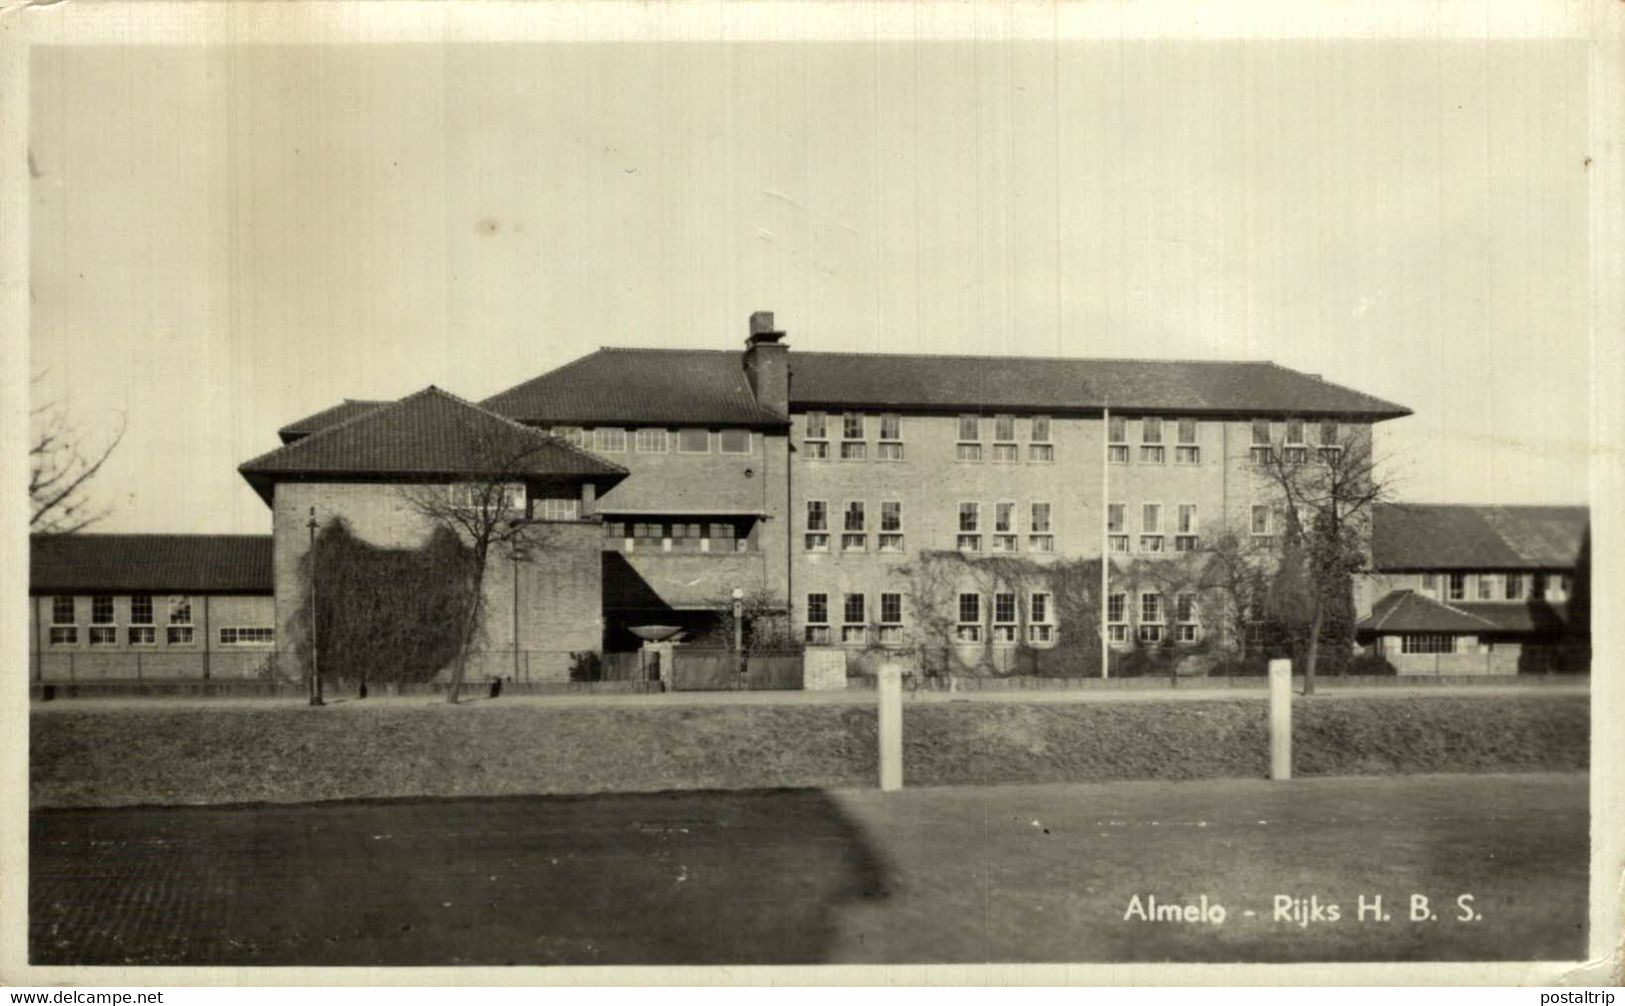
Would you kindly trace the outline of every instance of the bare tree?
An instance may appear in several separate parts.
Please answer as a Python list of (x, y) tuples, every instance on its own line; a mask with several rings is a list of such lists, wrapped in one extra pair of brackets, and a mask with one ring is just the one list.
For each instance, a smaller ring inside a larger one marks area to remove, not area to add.
[(1388, 496), (1387, 486), (1378, 479), (1369, 430), (1327, 436), (1325, 430), (1318, 448), (1298, 443), (1274, 444), (1259, 471), (1279, 494), (1283, 528), (1279, 562), (1270, 602), (1278, 615), (1301, 630), (1304, 641), (1305, 694), (1312, 694), (1321, 641), (1329, 616), (1347, 620), (1351, 615), (1353, 575), (1367, 564), (1372, 510)]
[(527, 430), (528, 436), (514, 436), (512, 431), (467, 423), (462, 436), (469, 465), (455, 482), (418, 484), (403, 487), (402, 494), (409, 507), (433, 526), (452, 530), (470, 554), (462, 587), (468, 593), (464, 624), (459, 627), (458, 645), (446, 701), (456, 704), (472, 650), (483, 632), (485, 613), (484, 583), (492, 560), (513, 552), (546, 548), (549, 537), (544, 529), (530, 523), (526, 498), (526, 484), (533, 479), (531, 462), (552, 443), (551, 438)]
[[(108, 508), (93, 508), (88, 494), (88, 485), (99, 472), (120, 442), (126, 429), (122, 418), (117, 432), (101, 448), (89, 449), (70, 421), (65, 407), (60, 402), (50, 401), (31, 407), (30, 419), (34, 432), (30, 446), (29, 492), (31, 505), (30, 532), (41, 534), (69, 534), (81, 531), (107, 516)], [(30, 384), (36, 391), (42, 382), (43, 374), (36, 374)]]
[(1225, 632), (1231, 646), (1239, 653), (1245, 653), (1248, 624), (1252, 616), (1260, 610), (1268, 586), (1267, 563), (1271, 556), (1254, 543), (1251, 536), (1227, 525), (1206, 537), (1202, 551), (1204, 561), (1199, 582), (1204, 591), (1211, 592), (1222, 598)]

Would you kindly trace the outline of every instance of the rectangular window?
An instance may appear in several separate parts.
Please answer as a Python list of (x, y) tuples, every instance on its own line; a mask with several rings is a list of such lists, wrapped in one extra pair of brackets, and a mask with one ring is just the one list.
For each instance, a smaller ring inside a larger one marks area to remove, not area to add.
[(172, 624), (166, 627), (166, 641), (169, 646), (188, 646), (194, 644), (194, 628), (189, 624), (182, 625)]
[(867, 630), (866, 599), (863, 593), (845, 595), (843, 609), (842, 642), (850, 644), (863, 644), (867, 642)]
[(1019, 445), (1011, 443), (995, 443), (992, 448), (992, 461), (998, 463), (1014, 463), (1019, 461)]
[(1051, 420), (1049, 416), (1041, 415), (1034, 415), (1031, 420), (1029, 441), (1034, 444), (1049, 444), (1051, 440)]
[(1130, 540), (1126, 530), (1125, 503), (1109, 503), (1107, 510), (1108, 547), (1110, 551), (1117, 553), (1126, 553), (1130, 550), (1129, 545)]
[(1054, 641), (1054, 627), (1050, 620), (1051, 596), (1046, 592), (1035, 592), (1030, 595), (1029, 619), (1028, 626), (1028, 641), (1032, 643), (1049, 643)]
[(105, 595), (97, 595), (92, 598), (92, 624), (102, 625), (114, 623), (114, 616), (113, 597)]
[(88, 641), (90, 646), (116, 645), (117, 627), (92, 625), (88, 633)]
[(1522, 573), (1509, 573), (1505, 575), (1504, 594), (1505, 599), (1510, 601), (1523, 599), (1524, 578)]
[(900, 414), (896, 413), (882, 413), (880, 417), (880, 430), (879, 439), (884, 440), (901, 440)]
[(1282, 451), (1282, 458), (1285, 463), (1293, 465), (1302, 465), (1308, 461), (1308, 448), (1300, 445), (1290, 445), (1284, 447)]
[(267, 627), (224, 627), (219, 630), (219, 637), (221, 645), (259, 645), (270, 644), (274, 642), (274, 629)]
[(698, 523), (684, 522), (674, 522), (670, 528), (670, 538), (671, 544), (670, 551), (688, 553), (698, 552), (702, 550), (704, 531), (703, 525)]
[(578, 427), (556, 427), (551, 431), (554, 435), (577, 447), (586, 447), (590, 445), (588, 431)]
[(842, 441), (840, 445), (840, 454), (841, 460), (849, 461), (866, 460), (867, 454), (867, 443), (863, 441)]
[(1012, 593), (995, 593), (993, 597), (993, 638), (995, 642), (1014, 643), (1017, 639), (1017, 626), (1016, 595)]
[(1151, 464), (1164, 464), (1166, 460), (1166, 449), (1159, 445), (1143, 445), (1140, 449), (1140, 462)]
[(980, 444), (972, 443), (958, 443), (956, 447), (956, 460), (968, 462), (978, 462), (982, 460), (982, 450)]
[(133, 595), (130, 599), (130, 616), (129, 620), (132, 625), (154, 625), (153, 604), (151, 595)]
[(1330, 466), (1335, 466), (1340, 462), (1343, 450), (1342, 446), (1322, 446), (1318, 448), (1318, 454), (1322, 462)]
[(1437, 575), (1434, 573), (1423, 573), (1421, 579), (1421, 589), (1425, 592), (1432, 594), (1437, 594)]
[(1141, 440), (1142, 444), (1161, 444), (1163, 440), (1162, 421), (1159, 417), (1143, 417), (1141, 421), (1142, 425), (1142, 431)]
[(545, 497), (540, 500), (539, 515), (540, 519), (551, 521), (572, 521), (580, 519), (580, 511), (581, 501), (577, 498)]
[(880, 597), (880, 617), (877, 632), (877, 641), (883, 645), (895, 645), (903, 643), (902, 606), (902, 595), (898, 593), (882, 593)]
[(447, 486), (448, 499), (451, 506), (459, 509), (484, 510), (488, 500), (492, 501), (492, 506), (510, 510), (525, 510), (527, 494), (525, 486), (517, 483), (500, 486), (477, 483), (453, 483)]
[(1254, 419), (1251, 425), (1251, 434), (1250, 461), (1255, 464), (1265, 465), (1269, 463), (1273, 457), (1271, 422), (1267, 419)]
[(1285, 444), (1290, 445), (1300, 445), (1305, 443), (1304, 437), (1305, 433), (1303, 420), (1294, 418), (1286, 420)]
[(827, 644), (829, 640), (828, 613), (828, 595), (824, 593), (809, 593), (807, 597), (805, 636), (806, 642), (814, 644)]
[(1197, 641), (1198, 633), (1197, 596), (1193, 593), (1181, 593), (1176, 596), (1175, 618), (1176, 622), (1176, 642), (1193, 643)]
[(901, 512), (901, 501), (882, 501), (880, 513), (880, 533), (878, 537), (878, 549), (883, 552), (902, 552), (904, 548), (903, 530)]
[(1126, 593), (1115, 593), (1108, 596), (1107, 613), (1107, 623), (1124, 623), (1126, 612)]
[(1177, 464), (1195, 465), (1200, 464), (1200, 448), (1196, 446), (1177, 446), (1175, 460)]
[(1192, 445), (1197, 443), (1197, 420), (1192, 417), (1181, 417), (1177, 422), (1177, 435), (1179, 444)]
[(708, 525), (708, 538), (703, 544), (706, 550), (722, 554), (747, 551), (748, 539), (739, 535), (737, 527), (731, 523), (721, 523), (713, 522)]
[(1177, 433), (1178, 443), (1175, 450), (1175, 461), (1179, 464), (1198, 464), (1200, 460), (1200, 449), (1197, 445), (1197, 420), (1189, 417), (1183, 417), (1178, 420), (1178, 429)]
[(1442, 634), (1406, 634), (1401, 636), (1401, 652), (1405, 654), (1448, 654), (1456, 652), (1456, 637)]
[(827, 441), (806, 441), (803, 448), (809, 460), (829, 460), (829, 445)]
[(1129, 447), (1126, 445), (1108, 445), (1108, 459), (1110, 463), (1119, 464), (1127, 464), (1129, 461)]
[(1054, 541), (1051, 523), (1051, 505), (1047, 502), (1033, 502), (1030, 507), (1029, 548), (1031, 552), (1049, 553), (1054, 551)]
[(958, 420), (958, 440), (964, 442), (978, 442), (980, 438), (980, 417), (972, 414), (961, 414)]
[(848, 412), (843, 414), (842, 419), (843, 440), (862, 440), (866, 437), (864, 413)]
[(719, 435), (719, 452), (727, 454), (749, 454), (751, 437), (749, 430), (735, 429), (723, 429)]
[(685, 428), (678, 431), (678, 453), (700, 454), (709, 453), (710, 439), (710, 434), (708, 430), (695, 428)]
[(129, 645), (136, 646), (151, 646), (156, 644), (156, 628), (151, 625), (131, 625), (126, 632)]
[(1455, 601), (1464, 600), (1466, 592), (1466, 578), (1464, 573), (1450, 573), (1447, 581), (1448, 599)]
[(1272, 533), (1272, 517), (1271, 510), (1268, 505), (1256, 504), (1251, 507), (1251, 534), (1255, 537), (1269, 537)]
[(900, 442), (880, 442), (877, 446), (877, 459), (884, 461), (904, 461), (904, 445)]
[(980, 543), (979, 502), (961, 502), (959, 506), (957, 547), (964, 551), (980, 551)]
[(1322, 446), (1340, 446), (1340, 430), (1338, 422), (1331, 420), (1323, 420), (1319, 425), (1319, 441)]
[(1160, 504), (1148, 503), (1142, 505), (1142, 531), (1139, 547), (1142, 552), (1159, 553), (1164, 551), (1164, 537), (1160, 519), (1161, 509)]
[(51, 626), (49, 636), (49, 641), (51, 646), (68, 645), (77, 645), (77, 628), (73, 626)]
[(861, 501), (848, 501), (843, 512), (842, 535), (842, 550), (846, 552), (857, 552), (866, 551), (867, 545), (865, 504)]
[(1028, 461), (1036, 463), (1050, 463), (1054, 461), (1054, 446), (1049, 444), (1031, 444), (1028, 448)]
[(76, 620), (73, 596), (55, 596), (52, 602), (52, 625), (74, 625)]
[(593, 431), (593, 449), (597, 451), (610, 452), (624, 452), (626, 445), (625, 430), (620, 428), (598, 428)]
[(1477, 599), (1486, 601), (1495, 599), (1496, 589), (1495, 577), (1491, 574), (1480, 574), (1477, 578)]
[(1145, 592), (1140, 595), (1141, 604), (1138, 637), (1143, 642), (1160, 642), (1163, 637), (1163, 621), (1162, 598), (1160, 594), (1155, 592)]
[(805, 551), (824, 552), (829, 550), (828, 518), (825, 500), (809, 500), (806, 505), (807, 509), (805, 541)]
[(637, 453), (666, 453), (668, 449), (668, 430), (661, 428), (641, 428), (636, 431), (634, 445)]
[(1111, 416), (1108, 425), (1108, 444), (1127, 444), (1126, 418), (1122, 416)]
[(1197, 550), (1199, 539), (1198, 535), (1197, 508), (1195, 504), (1180, 504), (1178, 508), (1175, 543), (1175, 551), (1180, 552), (1193, 552)]
[(1015, 417), (1011, 414), (997, 414), (994, 418), (994, 441), (999, 442), (1010, 442), (1016, 440), (1015, 429)]
[(973, 593), (962, 593), (958, 595), (956, 637), (959, 642), (980, 642), (982, 638), (980, 595)]
[(1016, 552), (1016, 536), (1014, 532), (1014, 503), (1007, 501), (995, 502), (995, 516), (991, 546), (993, 552)]
[(826, 414), (820, 411), (815, 411), (806, 413), (805, 420), (805, 432), (804, 439), (813, 440), (822, 440), (827, 438), (827, 419)]

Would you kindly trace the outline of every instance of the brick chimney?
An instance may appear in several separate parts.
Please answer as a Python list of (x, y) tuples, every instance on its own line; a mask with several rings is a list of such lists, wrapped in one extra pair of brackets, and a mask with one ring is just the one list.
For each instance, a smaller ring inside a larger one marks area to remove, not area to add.
[(788, 415), (789, 376), (788, 367), (788, 346), (783, 343), (784, 332), (775, 330), (773, 311), (756, 311), (750, 317), (750, 333), (743, 358), (743, 366), (756, 399), (763, 405)]

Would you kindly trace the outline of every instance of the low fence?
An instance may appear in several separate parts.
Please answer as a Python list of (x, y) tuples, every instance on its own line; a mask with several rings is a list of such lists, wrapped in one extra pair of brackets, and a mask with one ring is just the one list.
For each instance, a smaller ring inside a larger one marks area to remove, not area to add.
[(772, 690), (801, 690), (804, 682), (803, 656), (801, 651), (744, 652), (684, 647), (676, 647), (673, 652), (670, 683), (674, 691)]
[(30, 677), (32, 681), (58, 683), (111, 681), (246, 680), (265, 680), (275, 678), (279, 654), (273, 650), (201, 650), (189, 651), (170, 649), (150, 650), (122, 649), (118, 650), (48, 651), (30, 654)]

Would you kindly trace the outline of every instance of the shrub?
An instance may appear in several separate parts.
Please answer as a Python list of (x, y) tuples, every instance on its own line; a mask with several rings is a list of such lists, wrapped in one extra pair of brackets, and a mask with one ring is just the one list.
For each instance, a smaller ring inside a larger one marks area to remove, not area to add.
[(600, 655), (594, 651), (573, 651), (570, 655), (570, 663), (569, 680), (577, 682), (585, 682), (598, 681), (602, 679), (602, 668)]
[(1353, 676), (1392, 676), (1397, 674), (1396, 668), (1380, 653), (1373, 650), (1352, 656), (1343, 665), (1341, 673)]

